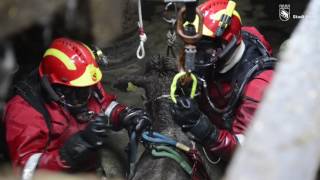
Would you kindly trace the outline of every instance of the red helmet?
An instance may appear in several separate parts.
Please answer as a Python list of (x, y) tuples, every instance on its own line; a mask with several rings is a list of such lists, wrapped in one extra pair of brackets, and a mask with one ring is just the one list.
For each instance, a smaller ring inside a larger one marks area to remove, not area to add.
[(234, 35), (237, 40), (238, 45), (241, 41), (241, 18), (239, 14), (235, 9), (236, 4), (232, 1), (224, 0), (209, 0), (199, 6), (199, 10), (203, 13), (203, 30), (202, 34), (214, 38), (220, 36), (223, 41), (230, 42), (232, 39)]
[(53, 41), (49, 48), (45, 53), (39, 67), (39, 73), (42, 78), (45, 74), (51, 84), (57, 84), (74, 87), (84, 87), (93, 85), (98, 83), (102, 79), (102, 74), (97, 64), (96, 59), (91, 49), (83, 43), (66, 38), (60, 38)]

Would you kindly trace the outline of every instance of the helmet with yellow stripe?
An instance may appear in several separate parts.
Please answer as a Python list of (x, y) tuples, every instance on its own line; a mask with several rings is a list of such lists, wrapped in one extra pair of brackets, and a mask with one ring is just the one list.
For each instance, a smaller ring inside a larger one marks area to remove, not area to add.
[(49, 98), (59, 103), (68, 108), (70, 112), (76, 116), (79, 121), (88, 121), (92, 115), (87, 106), (90, 99), (97, 89), (95, 85), (101, 81), (102, 75), (101, 71), (98, 66), (96, 60), (100, 60), (102, 51), (96, 49), (93, 51), (83, 43), (66, 38), (60, 38), (53, 41), (45, 53), (39, 67), (39, 73), (42, 86), (49, 96)]
[[(198, 6), (198, 10), (199, 9), (203, 16), (203, 20), (202, 37), (199, 42), (196, 43), (197, 49), (196, 60), (195, 64), (197, 73), (201, 75), (208, 75), (215, 72), (220, 72), (236, 51), (235, 51), (240, 45), (242, 40), (241, 29), (241, 19), (239, 13), (235, 10), (236, 4), (234, 1), (222, 0), (209, 0)], [(199, 23), (199, 19), (200, 18), (196, 17), (194, 22), (190, 23), (197, 29)]]
[(97, 64), (96, 59), (91, 49), (83, 43), (66, 38), (60, 38), (53, 41), (48, 49), (45, 53), (39, 67), (39, 73), (42, 78), (45, 74), (51, 84), (57, 84), (74, 87), (83, 87), (90, 86), (96, 84), (100, 81), (102, 77), (102, 73)]
[(227, 43), (231, 41), (235, 37), (238, 45), (241, 41), (241, 18), (239, 14), (235, 9), (236, 3), (232, 1), (224, 0), (209, 0), (202, 4), (197, 8), (202, 12), (203, 16), (203, 29), (202, 34), (209, 37), (214, 38), (219, 38)]

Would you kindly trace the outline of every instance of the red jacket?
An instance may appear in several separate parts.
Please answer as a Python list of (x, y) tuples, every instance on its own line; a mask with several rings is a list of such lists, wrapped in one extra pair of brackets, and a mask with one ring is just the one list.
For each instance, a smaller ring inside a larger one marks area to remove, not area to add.
[[(69, 169), (60, 158), (59, 150), (63, 145), (65, 141), (73, 135), (86, 127), (87, 123), (80, 124), (65, 108), (54, 102), (45, 105), (52, 119), (52, 133), (51, 140), (46, 152), (43, 151), (48, 140), (48, 128), (42, 115), (32, 107), (20, 96), (16, 95), (7, 103), (4, 120), (6, 131), (6, 139), (9, 151), (9, 154), (12, 162), (15, 167), (23, 167), (30, 157), (35, 153), (43, 152), (38, 164), (38, 168), (53, 170), (67, 170)], [(101, 112), (108, 107), (109, 104), (116, 99), (115, 96), (107, 94), (102, 87), (100, 83), (98, 86), (104, 96), (100, 102), (93, 97), (89, 100), (89, 109), (97, 113)], [(121, 104), (115, 112), (111, 116), (113, 121), (117, 121), (119, 113), (125, 108)]]
[[(273, 70), (266, 70), (258, 75), (247, 84), (244, 90), (244, 94), (238, 106), (236, 106), (235, 114), (232, 119), (231, 129), (227, 129), (225, 126), (225, 122), (222, 119), (221, 115), (212, 112), (211, 109), (206, 106), (202, 106), (203, 110), (212, 122), (219, 129), (218, 140), (207, 147), (207, 148), (212, 154), (220, 156), (225, 159), (229, 159), (236, 147), (239, 142), (241, 142), (247, 128), (251, 122), (256, 111), (259, 107), (259, 104), (262, 99), (265, 92), (272, 78)], [(224, 97), (232, 91), (231, 82), (223, 82), (218, 86), (212, 82), (209, 86), (209, 90), (210, 96), (214, 101), (217, 106), (221, 108), (225, 106), (229, 99)]]
[[(215, 126), (219, 129), (218, 140), (205, 148), (214, 155), (219, 156), (226, 160), (230, 158), (237, 145), (243, 141), (245, 132), (251, 122), (256, 111), (271, 80), (273, 75), (274, 70), (264, 70), (255, 76), (246, 84), (242, 94), (235, 107), (233, 116), (231, 118), (231, 124), (226, 125), (226, 122), (222, 118), (222, 114), (216, 113), (208, 105), (202, 97), (200, 108), (209, 118)], [(222, 108), (226, 107), (230, 99), (230, 95), (233, 90), (232, 78), (218, 78), (208, 82), (208, 93), (216, 107)], [(241, 59), (247, 59), (254, 62), (256, 58), (261, 56), (255, 44), (245, 40), (246, 48)], [(241, 29), (258, 38), (262, 43), (266, 49), (265, 50), (270, 54), (272, 54), (272, 50), (270, 45), (260, 33), (253, 27), (244, 27)], [(237, 74), (231, 76), (237, 76)]]

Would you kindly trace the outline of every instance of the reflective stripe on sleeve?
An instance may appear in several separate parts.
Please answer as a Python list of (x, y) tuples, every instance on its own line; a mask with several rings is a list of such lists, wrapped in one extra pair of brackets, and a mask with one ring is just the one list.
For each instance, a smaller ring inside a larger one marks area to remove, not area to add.
[(26, 163), (23, 170), (22, 175), (22, 180), (32, 180), (34, 173), (36, 169), (38, 163), (41, 157), (42, 153), (36, 153), (31, 156), (30, 157)]
[(115, 101), (112, 101), (106, 109), (104, 113), (108, 118), (108, 122), (110, 123), (110, 121), (111, 115), (113, 110), (119, 103)]

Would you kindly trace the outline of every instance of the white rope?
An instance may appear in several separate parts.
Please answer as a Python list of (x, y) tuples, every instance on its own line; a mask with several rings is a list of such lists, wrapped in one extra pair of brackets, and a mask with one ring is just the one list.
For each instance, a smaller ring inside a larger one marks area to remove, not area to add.
[(221, 160), (221, 159), (219, 156), (217, 160), (215, 160), (215, 161), (210, 158), (207, 153), (204, 147), (202, 147), (203, 152), (206, 158), (210, 164), (214, 165), (218, 164)]
[(138, 6), (139, 20), (138, 24), (139, 30), (140, 43), (137, 50), (136, 55), (138, 59), (143, 59), (145, 56), (145, 51), (144, 44), (147, 40), (147, 37), (145, 33), (144, 32), (142, 16), (141, 4), (141, 0), (138, 0)]

